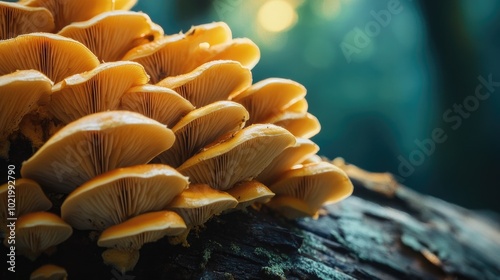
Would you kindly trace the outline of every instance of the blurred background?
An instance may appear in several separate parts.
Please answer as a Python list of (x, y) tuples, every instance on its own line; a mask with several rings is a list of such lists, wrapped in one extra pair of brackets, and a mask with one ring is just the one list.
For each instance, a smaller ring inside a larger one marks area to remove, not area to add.
[(312, 139), (321, 147), (320, 154), (329, 158), (342, 157), (347, 161), (370, 171), (391, 172), (404, 184), (414, 189), (470, 208), (500, 211), (500, 66), (500, 2), (495, 0), (427, 1), (395, 0), (251, 0), (171, 0), (142, 0), (133, 9), (145, 12), (169, 34), (186, 31), (193, 25), (216, 21), (226, 21), (231, 28), (235, 37), (248, 37), (257, 43), (261, 50), (261, 60), (253, 71), (254, 82), (270, 77), (281, 77), (295, 80), (303, 84), (308, 90), (309, 111), (319, 119), (323, 130)]

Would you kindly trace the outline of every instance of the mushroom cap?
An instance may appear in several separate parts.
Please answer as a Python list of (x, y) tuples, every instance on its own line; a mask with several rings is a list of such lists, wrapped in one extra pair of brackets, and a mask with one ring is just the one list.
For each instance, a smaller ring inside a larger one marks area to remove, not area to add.
[(118, 61), (101, 64), (90, 71), (68, 77), (55, 85), (52, 90), (51, 100), (48, 107), (49, 112), (64, 123), (68, 123), (87, 115), (99, 112), (119, 109), (120, 99), (126, 91), (135, 86), (146, 84), (149, 78), (144, 69), (140, 64), (129, 61)]
[(148, 164), (113, 170), (96, 177), (77, 188), (66, 198), (61, 207), (62, 218), (78, 230), (101, 230), (123, 222), (142, 213), (165, 209), (168, 204), (174, 197), (182, 192), (189, 184), (188, 178), (182, 175), (174, 169), (166, 165), (154, 164)]
[(246, 68), (251, 69), (257, 64), (260, 59), (260, 50), (256, 44), (251, 40), (247, 38), (235, 38), (230, 41), (216, 45), (200, 48), (200, 53), (198, 56), (202, 58), (198, 65), (204, 63), (208, 61), (221, 60), (232, 60), (237, 61)]
[(31, 273), (30, 278), (30, 280), (66, 280), (68, 275), (66, 270), (63, 268), (59, 266), (51, 264), (46, 264), (41, 266)]
[(201, 107), (217, 101), (229, 99), (231, 96), (236, 95), (250, 86), (252, 82), (252, 76), (250, 70), (244, 67), (237, 61), (219, 60), (207, 62), (188, 73), (176, 76), (168, 77), (157, 83), (157, 85), (173, 89), (185, 98), (189, 100), (195, 107)]
[(255, 203), (265, 203), (269, 202), (271, 198), (275, 195), (272, 191), (263, 184), (255, 180), (245, 181), (237, 184), (232, 188), (227, 191), (229, 194), (238, 200), (238, 204), (234, 209), (243, 209)]
[(53, 14), (55, 21), (56, 31), (73, 22), (85, 21), (104, 12), (114, 10), (126, 10), (131, 8), (138, 0), (118, 0), (108, 1), (96, 0), (76, 1), (54, 0), (26, 0), (21, 3), (31, 7), (43, 7), (48, 9)]
[(250, 119), (247, 125), (258, 123), (263, 123), (264, 121), (281, 113), (293, 104), (304, 98), (306, 94), (306, 90), (304, 86), (294, 81), (288, 79), (274, 78), (269, 78), (256, 83), (246, 90), (232, 99), (234, 101), (241, 103), (250, 112)]
[(245, 108), (241, 105), (237, 103), (229, 101), (218, 101), (192, 111), (182, 118), (172, 129), (175, 135), (176, 140), (170, 149), (162, 153), (157, 157), (161, 162), (172, 166), (177, 167), (194, 155), (202, 148), (227, 133), (231, 133), (241, 129), (244, 125), (249, 116)]
[(319, 120), (313, 115), (309, 113), (299, 113), (295, 112), (285, 111), (278, 115), (270, 118), (262, 122), (271, 123), (285, 128), (291, 132), (294, 136), (304, 138), (310, 138), (314, 136), (320, 132), (321, 126)]
[(309, 217), (317, 218), (318, 214), (317, 210), (311, 209), (308, 204), (304, 201), (300, 199), (294, 197), (283, 195), (277, 195), (271, 199), (272, 200), (265, 205), (279, 213), (285, 217), (289, 219), (293, 219)]
[(1, 1), (0, 4), (0, 40), (10, 39), (22, 34), (37, 32), (50, 32), (55, 28), (54, 19), (50, 11), (44, 8), (30, 7), (17, 3), (10, 3)]
[(222, 211), (233, 208), (238, 204), (238, 201), (232, 196), (225, 192), (214, 189), (206, 184), (191, 184), (188, 189), (185, 190), (173, 199), (168, 206), (168, 209), (178, 213), (184, 220), (188, 228), (201, 225), (213, 216), (221, 213)]
[[(15, 179), (15, 190), (7, 183), (0, 186), (0, 217), (2, 225), (0, 231), (3, 231), (7, 221), (7, 218), (14, 217), (19, 217), (29, 212), (46, 211), (52, 207), (52, 203), (46, 196), (39, 185), (39, 184), (32, 180), (24, 178)], [(15, 192), (15, 211), (12, 216), (8, 211), (8, 198), (12, 188)]]
[(137, 86), (130, 89), (122, 96), (120, 109), (137, 112), (145, 116), (155, 120), (169, 127), (173, 126), (184, 116), (195, 108), (190, 102), (173, 90), (168, 88), (148, 84), (140, 86)]
[(44, 187), (55, 192), (69, 193), (78, 186), (96, 176), (105, 172), (116, 168), (148, 163), (152, 159), (160, 153), (171, 147), (175, 139), (173, 132), (162, 124), (137, 113), (126, 111), (108, 111), (85, 116), (69, 124), (60, 130), (49, 139), (31, 158), (24, 162), (21, 168), (22, 177), (34, 179)]
[(183, 219), (176, 213), (172, 211), (160, 211), (142, 214), (116, 225), (110, 227), (103, 231), (98, 240), (98, 246), (102, 247), (122, 249), (123, 250), (138, 250), (146, 243), (154, 242), (166, 236), (175, 236), (186, 230), (186, 225)]
[(256, 179), (267, 185), (274, 183), (284, 172), (290, 169), (295, 165), (303, 162), (303, 161), (319, 151), (319, 146), (310, 140), (305, 138), (296, 138), (296, 144), (287, 148), (281, 153), (273, 159), (273, 160), (259, 175)]
[(284, 173), (278, 181), (268, 187), (278, 195), (284, 195), (294, 197), (304, 201), (308, 206), (308, 208), (315, 212), (320, 209), (323, 205), (337, 202), (351, 195), (353, 188), (352, 184), (346, 173), (339, 168), (327, 162), (321, 162), (317, 163), (313, 163), (296, 167)]
[(152, 41), (163, 35), (163, 29), (158, 25), (153, 23), (147, 14), (140, 12), (114, 10), (100, 14), (84, 22), (75, 22), (68, 25), (58, 32), (59, 35), (74, 39), (82, 43), (86, 46), (102, 61), (110, 62), (120, 60), (130, 49)]
[(255, 124), (237, 132), (223, 141), (205, 149), (201, 152), (192, 157), (182, 164), (178, 169), (182, 173), (190, 177), (191, 183), (206, 183), (216, 189), (222, 190), (226, 190), (232, 187), (235, 183), (246, 180), (250, 180), (254, 178), (280, 153), (290, 145), (294, 145), (296, 141), (294, 136), (285, 129), (271, 124)]
[(51, 91), (52, 81), (40, 72), (33, 70), (22, 70), (6, 75), (0, 76), (0, 141), (4, 140), (13, 132), (19, 128), (19, 125), (23, 117), (38, 106), (38, 102), (48, 96)]
[(207, 44), (212, 45), (220, 44), (225, 42), (231, 40), (231, 31), (225, 22), (215, 22), (213, 23), (200, 25), (192, 27), (186, 34), (177, 34), (163, 37), (150, 43), (139, 46), (129, 51), (123, 58), (123, 60), (130, 60), (138, 62), (144, 66), (147, 72), (151, 77), (151, 82), (155, 84), (169, 76), (174, 76), (190, 72), (194, 69), (207, 61), (203, 58), (199, 58), (201, 49)]
[[(16, 223), (16, 248), (20, 254), (24, 255), (32, 260), (36, 259), (40, 254), (49, 248), (57, 245), (68, 239), (72, 233), (72, 227), (66, 223), (58, 216), (52, 213), (46, 212), (32, 212), (19, 217)], [(6, 243), (7, 239), (4, 239), (4, 246)]]
[(44, 73), (51, 81), (58, 82), (68, 76), (90, 70), (96, 67), (99, 63), (97, 57), (81, 43), (74, 40), (59, 35), (46, 33), (31, 33), (18, 36), (16, 38), (0, 41), (0, 53), (2, 57), (0, 64), (0, 75), (8, 74), (18, 70), (34, 69)]

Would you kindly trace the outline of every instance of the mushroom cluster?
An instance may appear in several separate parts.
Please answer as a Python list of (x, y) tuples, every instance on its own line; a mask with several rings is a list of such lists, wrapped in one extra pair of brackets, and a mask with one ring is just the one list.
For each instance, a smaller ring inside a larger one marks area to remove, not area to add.
[[(259, 48), (248, 38), (233, 38), (228, 24), (217, 22), (195, 26), (185, 33), (168, 35), (144, 13), (127, 11), (135, 4), (134, 0), (101, 1), (25, 0), (17, 3), (0, 2), (0, 53), (7, 53), (0, 63), (0, 105), (3, 116), (0, 120), (0, 156), (6, 158), (11, 154), (10, 143), (20, 138), (29, 140), (35, 153), (23, 162), (17, 187), (18, 213), (17, 238), (39, 242), (22, 248), (26, 256), (33, 259), (50, 247), (62, 242), (71, 235), (72, 229), (97, 231), (100, 235), (96, 245), (107, 248), (102, 255), (105, 262), (124, 272), (135, 268), (142, 245), (168, 236), (173, 243), (185, 243), (190, 230), (202, 225), (214, 215), (251, 206), (265, 205), (288, 218), (315, 217), (324, 204), (336, 202), (350, 195), (353, 187), (347, 175), (340, 169), (316, 156), (319, 148), (310, 138), (320, 131), (320, 123), (308, 110), (305, 86), (287, 79), (271, 78), (253, 83), (251, 70), (260, 58)], [(52, 206), (42, 192), (62, 194), (62, 207), (47, 212)], [(51, 232), (48, 236), (28, 237), (40, 231)]]

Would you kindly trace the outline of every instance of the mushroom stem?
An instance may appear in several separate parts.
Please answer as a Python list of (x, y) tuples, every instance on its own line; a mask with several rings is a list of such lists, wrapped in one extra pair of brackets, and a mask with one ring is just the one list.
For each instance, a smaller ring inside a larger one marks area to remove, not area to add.
[(117, 249), (114, 248), (105, 250), (102, 254), (102, 257), (106, 265), (111, 265), (124, 274), (129, 271), (133, 270), (139, 259), (140, 255), (139, 250), (129, 249), (130, 250)]

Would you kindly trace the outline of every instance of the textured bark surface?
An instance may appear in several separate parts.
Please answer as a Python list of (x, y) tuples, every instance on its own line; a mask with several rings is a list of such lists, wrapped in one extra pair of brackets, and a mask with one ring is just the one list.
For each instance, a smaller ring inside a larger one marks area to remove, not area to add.
[[(308, 218), (290, 222), (263, 209), (260, 213), (252, 209), (246, 212), (234, 212), (214, 218), (200, 231), (189, 236), (190, 247), (172, 246), (165, 240), (144, 246), (141, 252), (141, 257), (134, 271), (122, 275), (110, 267), (102, 264), (100, 255), (102, 251), (89, 237), (93, 233), (76, 231), (70, 239), (59, 246), (56, 252), (50, 256), (43, 255), (34, 262), (17, 256), (15, 279), (28, 279), (30, 272), (44, 263), (53, 263), (67, 268), (70, 279), (266, 279), (493, 279), (500, 277), (500, 227), (498, 217), (494, 215), (488, 216), (470, 211), (431, 197), (421, 195), (403, 187), (397, 187), (393, 197), (388, 197), (367, 188), (355, 180), (355, 195), (340, 203), (326, 207), (324, 213), (316, 220)], [(13, 275), (4, 266), (2, 279), (11, 279)], [(3, 246), (2, 255), (7, 253)]]

